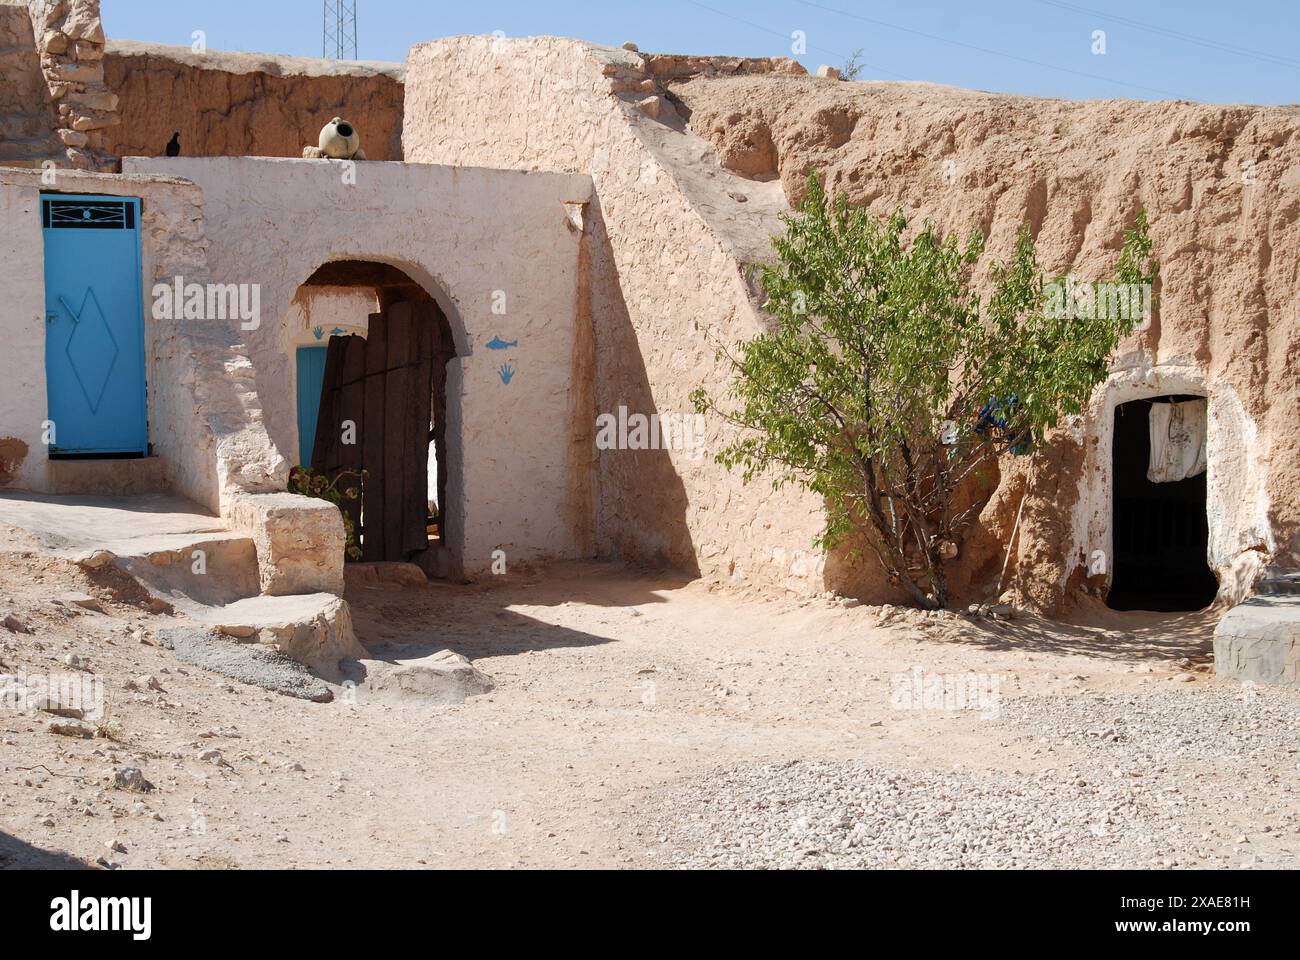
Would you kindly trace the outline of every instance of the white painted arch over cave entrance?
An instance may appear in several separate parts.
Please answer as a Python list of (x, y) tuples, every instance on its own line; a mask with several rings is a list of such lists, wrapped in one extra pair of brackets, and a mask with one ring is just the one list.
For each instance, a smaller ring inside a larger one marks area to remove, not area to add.
[(1131, 401), (1171, 395), (1204, 396), (1208, 402), (1207, 447), (1207, 515), (1209, 530), (1208, 563), (1220, 579), (1219, 599), (1237, 604), (1246, 598), (1275, 547), (1268, 516), (1267, 473), (1268, 451), (1262, 448), (1259, 432), (1236, 391), (1225, 381), (1208, 376), (1193, 364), (1132, 362), (1113, 371), (1107, 382), (1096, 391), (1082, 422), (1085, 455), (1081, 494), (1073, 515), (1073, 556), (1085, 570), (1099, 554), (1106, 559), (1104, 570), (1108, 587), (1113, 573), (1113, 451), (1116, 408)]

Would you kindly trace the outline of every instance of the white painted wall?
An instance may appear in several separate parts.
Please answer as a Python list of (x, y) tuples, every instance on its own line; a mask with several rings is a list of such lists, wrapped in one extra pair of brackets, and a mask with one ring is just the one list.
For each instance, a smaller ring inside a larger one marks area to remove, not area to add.
[(0, 289), (7, 291), (0, 301), (0, 336), (5, 344), (0, 357), (0, 442), (11, 438), (27, 445), (28, 452), (23, 462), (14, 465), (13, 478), (7, 486), (38, 491), (45, 489), (47, 453), (42, 441), (42, 422), (46, 419), (47, 404), (44, 347), (44, 253), (39, 211), (39, 191), (35, 179), (24, 175), (22, 184), (17, 176), (0, 172)]
[(141, 197), (142, 272), (149, 438), (173, 489), (216, 513), (237, 493), (263, 493), (283, 489), (288, 467), (276, 455), (258, 419), (256, 393), (251, 388), (249, 367), (228, 327), (201, 322), (153, 320), (150, 292), (154, 284), (180, 274), (201, 281), (207, 279), (200, 192), (192, 184), (166, 177), (109, 175), (59, 169), (52, 184), (43, 182), (41, 171), (0, 168), (0, 280), (6, 295), (0, 299), (0, 325), (6, 344), (0, 355), (0, 438), (14, 437), (27, 443), (30, 449), (17, 479), (8, 486), (41, 492), (48, 490), (48, 453), (41, 434), (46, 415), (44, 300), (44, 243), (38, 212), (42, 191)]
[[(589, 201), (593, 186), (587, 176), (394, 163), (360, 163), (353, 183), (346, 182), (348, 167), (334, 162), (256, 158), (126, 158), (124, 171), (186, 177), (203, 187), (209, 270), (214, 282), (260, 284), (262, 326), (245, 334), (266, 422), (283, 450), (294, 418), (293, 357), (286, 350), (286, 326), (296, 322), (290, 306), (299, 288), (323, 263), (343, 259), (372, 260), (397, 266), (438, 300), (451, 324), (458, 356), (448, 370), (448, 453), (453, 503), (448, 504), (448, 542), (453, 565), (473, 574), (487, 570), (497, 548), (514, 560), (580, 557), (592, 552), (582, 533), (590, 524), (590, 478), (578, 465), (579, 452), (594, 423), (594, 411), (578, 409), (573, 400), (575, 366), (591, 362), (575, 348), (581, 301), (579, 262), (582, 236), (564, 205)], [(497, 337), (520, 344), (514, 351), (492, 351), (485, 346)], [(517, 372), (509, 385), (503, 383), (499, 370), (508, 361)], [(492, 312), (503, 292), (505, 315)]]

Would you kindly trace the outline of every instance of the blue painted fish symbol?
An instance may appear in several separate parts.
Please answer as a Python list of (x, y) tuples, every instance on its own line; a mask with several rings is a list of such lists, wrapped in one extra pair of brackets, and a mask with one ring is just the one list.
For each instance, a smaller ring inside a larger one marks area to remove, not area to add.
[(517, 348), (519, 344), (518, 340), (510, 342), (505, 341), (498, 336), (486, 345), (489, 350), (499, 351), (513, 349)]

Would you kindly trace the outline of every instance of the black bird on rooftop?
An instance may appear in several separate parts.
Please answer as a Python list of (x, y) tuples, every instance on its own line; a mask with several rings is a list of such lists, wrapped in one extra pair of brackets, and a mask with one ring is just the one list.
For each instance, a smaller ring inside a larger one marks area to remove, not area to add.
[(176, 157), (180, 155), (181, 149), (179, 141), (180, 133), (176, 132), (166, 146), (166, 155), (169, 157)]

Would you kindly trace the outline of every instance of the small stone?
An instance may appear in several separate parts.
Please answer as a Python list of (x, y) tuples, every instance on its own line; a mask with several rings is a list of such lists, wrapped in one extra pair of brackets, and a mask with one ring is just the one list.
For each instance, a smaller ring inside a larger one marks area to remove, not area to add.
[(84, 719), (84, 712), (80, 709), (45, 700), (39, 706), (40, 711), (63, 719), (76, 720), (80, 720)]
[(139, 767), (122, 767), (114, 771), (114, 788), (139, 793), (150, 793), (156, 788), (144, 776)]
[(233, 639), (242, 640), (252, 640), (257, 634), (257, 628), (250, 625), (227, 625), (214, 628), (218, 632)]
[(622, 44), (622, 49), (631, 52), (639, 52), (639, 46), (633, 42), (629, 41)]
[(157, 678), (152, 675), (142, 675), (131, 679), (126, 682), (125, 687), (128, 691), (138, 692), (142, 693), (147, 692), (165, 692)]
[(103, 613), (103, 607), (100, 601), (94, 597), (84, 593), (76, 592), (61, 594), (58, 601), (67, 606), (74, 606), (89, 611)]
[(96, 571), (104, 568), (111, 564), (117, 558), (110, 552), (101, 550), (94, 553), (89, 557), (79, 562), (81, 567), (92, 571)]
[(89, 728), (83, 725), (82, 724), (54, 724), (50, 726), (49, 730), (53, 735), (90, 740), (94, 738), (94, 732)]
[(827, 65), (822, 65), (818, 67), (817, 76), (821, 78), (835, 80), (841, 79), (841, 72), (838, 68)]

